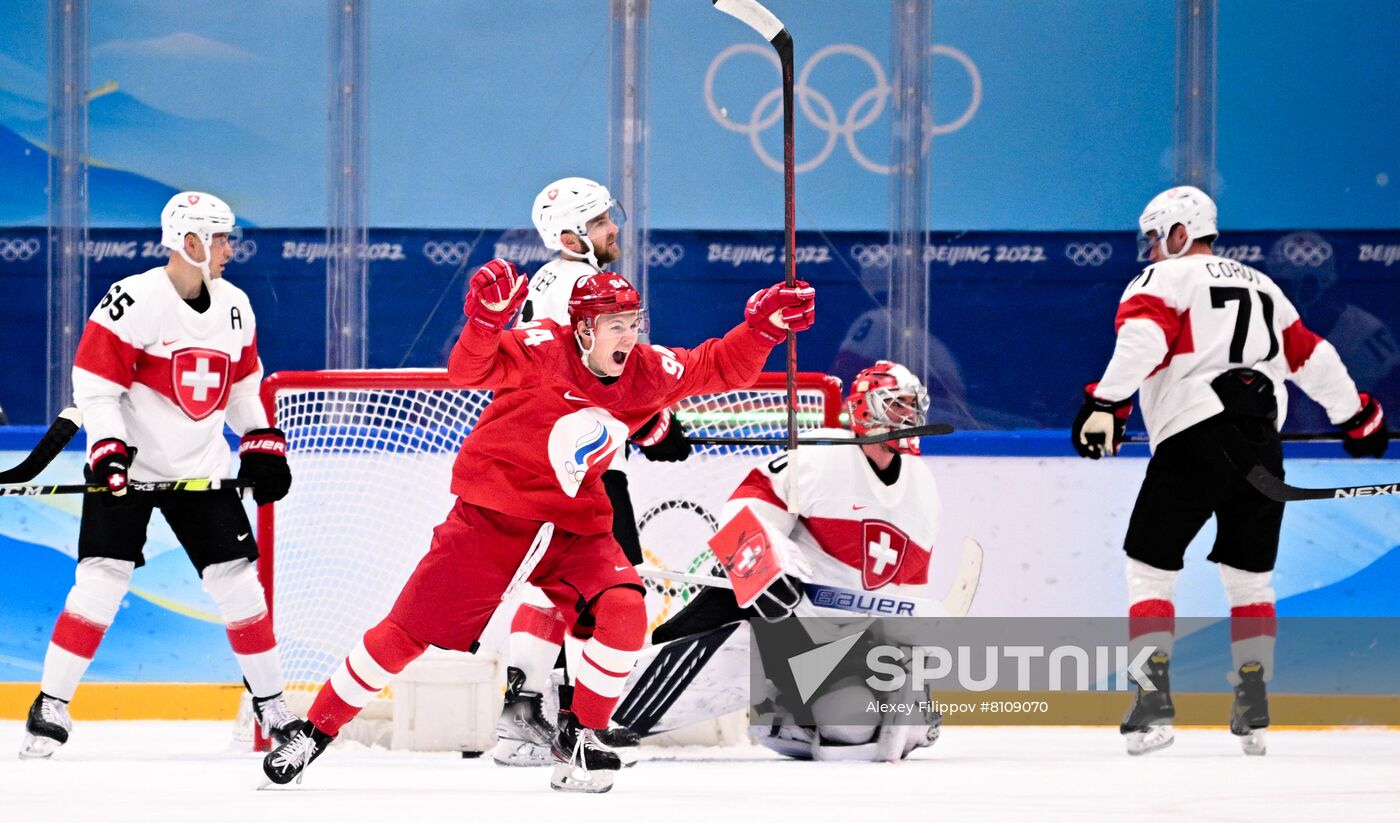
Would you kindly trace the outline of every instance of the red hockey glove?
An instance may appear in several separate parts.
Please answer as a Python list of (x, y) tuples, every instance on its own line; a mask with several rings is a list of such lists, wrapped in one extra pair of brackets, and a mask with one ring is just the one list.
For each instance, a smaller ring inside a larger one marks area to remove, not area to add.
[(1388, 447), (1389, 435), (1381, 405), (1370, 395), (1364, 392), (1359, 394), (1361, 409), (1353, 416), (1338, 426), (1344, 433), (1343, 447), (1353, 457), (1372, 457), (1379, 458), (1384, 455)]
[(92, 482), (102, 484), (108, 487), (111, 497), (120, 497), (127, 494), (128, 476), (131, 457), (135, 450), (129, 448), (125, 442), (119, 439), (109, 438), (96, 442), (91, 448), (89, 456), (89, 471)]
[(527, 298), (526, 279), (511, 262), (497, 258), (480, 267), (472, 277), (464, 308), (468, 321), (488, 330), (498, 331), (507, 324)]
[(815, 290), (805, 281), (798, 280), (793, 287), (778, 284), (754, 293), (747, 302), (745, 313), (746, 322), (763, 339), (773, 345), (783, 342), (786, 331), (802, 331), (810, 327), (814, 321)]

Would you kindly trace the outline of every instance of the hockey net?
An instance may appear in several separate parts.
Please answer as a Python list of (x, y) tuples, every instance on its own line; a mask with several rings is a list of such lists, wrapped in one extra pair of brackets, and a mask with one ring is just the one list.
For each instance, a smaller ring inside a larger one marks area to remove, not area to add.
[[(452, 465), (462, 441), (490, 399), (490, 393), (451, 387), (443, 370), (374, 370), (358, 371), (279, 372), (265, 379), (262, 393), (271, 421), (285, 431), (294, 486), (288, 498), (259, 510), (260, 576), (269, 596), (292, 707), (301, 709), (363, 634), (386, 614), (400, 589), (429, 546), (433, 528), (445, 518), (455, 500), (449, 490)], [(758, 460), (781, 452), (773, 446), (698, 445), (687, 462), (654, 464), (635, 453), (625, 464), (646, 560), (656, 566), (690, 572), (709, 570), (714, 562), (705, 542), (717, 528), (721, 504)], [(785, 437), (787, 429), (785, 376), (765, 373), (752, 388), (692, 397), (680, 402), (677, 413), (691, 435)], [(835, 377), (805, 372), (798, 379), (798, 423), (800, 430), (839, 424), (840, 384)], [(695, 591), (683, 584), (647, 580), (649, 629), (676, 612)], [(505, 603), (481, 640), (483, 649), (502, 650), (515, 604)], [(387, 689), (375, 703), (381, 713), (393, 695)]]

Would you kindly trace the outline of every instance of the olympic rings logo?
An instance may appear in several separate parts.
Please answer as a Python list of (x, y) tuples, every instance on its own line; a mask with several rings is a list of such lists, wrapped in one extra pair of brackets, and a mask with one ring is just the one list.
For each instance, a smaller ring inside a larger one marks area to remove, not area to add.
[(1109, 242), (1095, 243), (1087, 243), (1070, 243), (1065, 246), (1064, 255), (1078, 267), (1090, 266), (1099, 267), (1108, 261), (1112, 255), (1112, 246)]
[(451, 265), (459, 265), (468, 258), (474, 246), (470, 243), (465, 241), (452, 242), (448, 241), (426, 241), (422, 248), (422, 253), (434, 266)]
[(862, 269), (881, 268), (888, 267), (891, 263), (891, 252), (889, 244), (853, 244), (850, 250), (851, 255)]
[(1316, 241), (1305, 237), (1301, 238), (1290, 238), (1284, 242), (1281, 252), (1285, 260), (1295, 267), (1300, 268), (1315, 268), (1320, 266), (1333, 256), (1333, 250), (1330, 244), (1320, 239)]
[(651, 267), (670, 268), (677, 264), (684, 256), (684, 248), (679, 244), (649, 244), (647, 246), (647, 265)]
[(251, 239), (243, 239), (234, 246), (233, 253), (233, 260), (238, 263), (245, 263), (255, 255), (257, 251), (257, 243)]
[[(856, 134), (873, 124), (884, 112), (893, 91), (884, 68), (869, 50), (848, 43), (828, 45), (814, 53), (803, 66), (794, 85), (794, 95), (801, 113), (812, 125), (826, 133), (826, 141), (815, 157), (795, 165), (795, 172), (802, 173), (816, 168), (826, 161), (843, 137), (853, 160), (865, 169), (876, 174), (889, 174), (894, 167), (869, 159), (857, 145)], [(704, 81), (704, 98), (710, 114), (724, 128), (748, 136), (754, 152), (765, 165), (776, 171), (784, 169), (781, 160), (772, 156), (762, 144), (762, 134), (782, 121), (782, 90), (780, 85), (762, 96), (755, 105), (746, 122), (729, 119), (727, 111), (719, 106), (714, 97), (714, 82), (720, 67), (737, 54), (746, 53), (757, 54), (781, 72), (780, 62), (773, 49), (749, 43), (731, 45), (719, 53), (709, 66)], [(854, 100), (840, 121), (831, 99), (808, 84), (812, 73), (823, 60), (836, 55), (852, 56), (864, 63), (872, 76), (872, 85)], [(967, 124), (979, 109), (982, 96), (982, 80), (976, 64), (961, 50), (942, 44), (931, 44), (926, 51), (926, 55), (947, 57), (959, 63), (967, 73), (971, 84), (971, 96), (967, 107), (958, 118), (948, 123), (935, 124), (931, 110), (925, 104), (922, 115), (926, 137), (920, 151), (927, 154), (933, 136), (955, 132)]]
[(42, 245), (38, 238), (11, 238), (5, 237), (0, 239), (0, 261), (9, 262), (22, 262), (27, 261), (37, 254)]

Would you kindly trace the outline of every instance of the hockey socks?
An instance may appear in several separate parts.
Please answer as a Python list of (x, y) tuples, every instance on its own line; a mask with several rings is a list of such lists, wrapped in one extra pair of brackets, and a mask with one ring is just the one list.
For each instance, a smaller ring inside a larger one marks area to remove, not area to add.
[(412, 637), (397, 624), (386, 618), (367, 632), (361, 640), (318, 692), (306, 717), (321, 732), (333, 737), (351, 720), (402, 670), (426, 651), (427, 643)]
[(130, 577), (135, 566), (133, 562), (102, 558), (88, 558), (80, 560), (75, 571), (75, 583), (66, 600), (64, 609), (57, 620), (45, 658), (41, 686), (43, 693), (64, 702), (71, 700), (107, 629), (112, 623), (129, 586)]
[(230, 644), (253, 697), (266, 698), (282, 693), (283, 676), (271, 618), (267, 608), (265, 593), (258, 579), (255, 565), (245, 558), (207, 566), (201, 573), (203, 587), (216, 603), (224, 620)]
[(596, 625), (591, 638), (583, 644), (580, 664), (572, 673), (575, 686), (571, 709), (582, 725), (594, 729), (605, 728), (619, 700), (627, 679), (642, 647), (646, 626), (645, 606), (641, 593), (631, 588), (611, 588), (602, 593), (592, 607)]
[(541, 606), (530, 603), (521, 603), (512, 619), (509, 642), (510, 664), (524, 674), (523, 690), (542, 693), (551, 685), (551, 675), (564, 641), (565, 623), (561, 613), (552, 606)]

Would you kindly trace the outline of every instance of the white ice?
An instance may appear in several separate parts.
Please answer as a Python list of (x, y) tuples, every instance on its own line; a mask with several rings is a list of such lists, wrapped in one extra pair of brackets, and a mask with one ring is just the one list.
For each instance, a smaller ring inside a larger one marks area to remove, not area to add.
[[(701, 749), (645, 748), (642, 763), (621, 773), (612, 792), (602, 796), (564, 795), (548, 789), (548, 769), (509, 769), (455, 755), (401, 753), (350, 745), (334, 747), (309, 769), (301, 786), (258, 792), (259, 756), (232, 747), (228, 722), (77, 722), (71, 741), (49, 761), (21, 761), (12, 754), (0, 757), (0, 821), (220, 821), (299, 820), (317, 823), (469, 821), (487, 823), (702, 820), (708, 823), (804, 823), (809, 820), (884, 821), (1213, 821), (1400, 821), (1400, 732), (1383, 730), (1271, 731), (1269, 755), (1247, 759), (1226, 730), (1179, 730), (1175, 747), (1145, 757), (1128, 758), (1115, 729), (949, 727), (935, 747), (902, 764), (801, 763), (785, 761), (756, 746)], [(0, 720), (0, 740), (16, 752), (23, 733), (20, 722)]]

